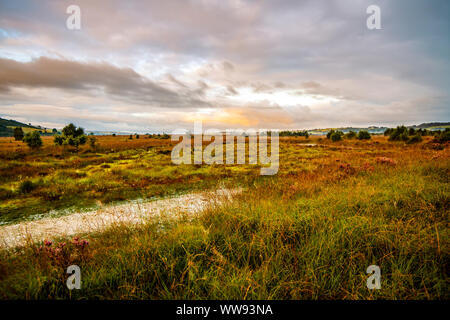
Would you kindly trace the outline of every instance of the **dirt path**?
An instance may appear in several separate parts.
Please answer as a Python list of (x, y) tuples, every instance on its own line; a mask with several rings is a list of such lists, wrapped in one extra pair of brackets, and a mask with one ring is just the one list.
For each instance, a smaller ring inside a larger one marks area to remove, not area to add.
[(72, 236), (76, 234), (99, 231), (118, 223), (131, 224), (138, 224), (143, 223), (149, 219), (164, 215), (170, 215), (170, 217), (176, 217), (185, 214), (193, 215), (212, 205), (220, 203), (229, 199), (232, 195), (240, 192), (240, 190), (219, 189), (221, 190), (186, 194), (176, 197), (140, 203), (135, 202), (131, 203), (112, 206), (106, 206), (97, 210), (79, 213), (76, 213), (54, 218), (45, 218), (35, 221), (29, 221), (11, 225), (0, 226), (0, 248), (13, 248), (31, 242), (35, 242), (58, 237), (63, 237)]

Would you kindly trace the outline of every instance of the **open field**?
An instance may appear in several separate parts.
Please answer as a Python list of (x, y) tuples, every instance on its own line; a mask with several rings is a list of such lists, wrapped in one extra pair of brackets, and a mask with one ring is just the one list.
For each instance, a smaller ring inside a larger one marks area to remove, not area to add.
[[(53, 244), (29, 243), (23, 247), (0, 251), (0, 298), (146, 299), (448, 299), (449, 224), (450, 154), (446, 145), (433, 144), (428, 136), (421, 143), (408, 145), (402, 142), (389, 142), (384, 136), (374, 136), (370, 141), (348, 140), (334, 143), (322, 137), (300, 138), (280, 138), (280, 168), (276, 176), (261, 176), (257, 165), (173, 165), (170, 160), (170, 152), (175, 142), (159, 139), (97, 136), (97, 147), (83, 146), (77, 152), (53, 145), (51, 137), (43, 137), (44, 145), (40, 151), (31, 151), (21, 143), (9, 138), (0, 138), (0, 219), (5, 228), (24, 221), (69, 214), (73, 211), (94, 210), (106, 204), (127, 206), (126, 200), (148, 201), (171, 195), (215, 188), (243, 188), (241, 193), (174, 220), (168, 216), (130, 225), (119, 222), (99, 231), (74, 233), (90, 242), (85, 247), (65, 236), (52, 237)], [(78, 264), (82, 271), (82, 290), (69, 291), (65, 285), (67, 265)], [(367, 290), (365, 269), (372, 264), (380, 266), (382, 274), (382, 290)], [(211, 201), (219, 195), (210, 194)]]

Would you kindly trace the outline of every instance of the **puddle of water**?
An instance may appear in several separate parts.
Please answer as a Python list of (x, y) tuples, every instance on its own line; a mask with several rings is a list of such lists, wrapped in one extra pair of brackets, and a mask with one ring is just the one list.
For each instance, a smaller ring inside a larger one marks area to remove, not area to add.
[(76, 213), (55, 217), (47, 217), (39, 220), (23, 222), (11, 225), (0, 226), (0, 247), (7, 248), (11, 248), (26, 244), (28, 241), (36, 242), (57, 237), (66, 237), (82, 233), (86, 233), (103, 230), (115, 224), (125, 224), (130, 225), (143, 223), (149, 219), (164, 215), (176, 218), (183, 214), (187, 214), (193, 216), (203, 210), (209, 205), (214, 205), (219, 204), (229, 199), (235, 194), (239, 193), (243, 190), (237, 189), (218, 189), (220, 190), (187, 194), (175, 197), (146, 202), (140, 202), (136, 200), (123, 204), (107, 206), (94, 210), (86, 212)]

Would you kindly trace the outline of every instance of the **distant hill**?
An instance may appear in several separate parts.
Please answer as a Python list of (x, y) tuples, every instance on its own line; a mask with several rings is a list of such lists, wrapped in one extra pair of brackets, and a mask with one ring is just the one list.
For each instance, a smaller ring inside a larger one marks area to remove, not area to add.
[(450, 127), (450, 122), (432, 122), (430, 123), (423, 123), (419, 125), (418, 125), (410, 126), (414, 128), (430, 129), (445, 128)]
[[(332, 128), (316, 129), (308, 130), (309, 133), (313, 135), (323, 135), (332, 129), (337, 130), (344, 131), (342, 132), (346, 133), (350, 131), (354, 131), (357, 132), (361, 130), (366, 130), (372, 134), (382, 134), (388, 127), (367, 126), (369, 127), (350, 127)], [(442, 130), (446, 128), (450, 128), (450, 122), (432, 122), (428, 123), (423, 123), (419, 125), (415, 125), (407, 126), (405, 127), (417, 129), (422, 128), (420, 129), (437, 130)]]
[(0, 137), (9, 137), (13, 136), (13, 129), (16, 127), (22, 127), (25, 133), (31, 131), (39, 130), (40, 131), (45, 135), (51, 134), (51, 129), (40, 127), (42, 126), (34, 126), (30, 124), (21, 123), (21, 122), (15, 120), (11, 120), (0, 118)]

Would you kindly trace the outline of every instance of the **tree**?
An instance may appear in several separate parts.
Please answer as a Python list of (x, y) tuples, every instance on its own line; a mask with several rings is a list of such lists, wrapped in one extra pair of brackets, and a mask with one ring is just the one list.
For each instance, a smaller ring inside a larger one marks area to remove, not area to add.
[(71, 136), (75, 138), (80, 136), (84, 135), (84, 129), (80, 127), (77, 128), (73, 123), (70, 123), (70, 124), (64, 127), (62, 131), (62, 134), (67, 137)]
[(390, 136), (392, 133), (394, 129), (392, 128), (387, 128), (384, 133), (384, 136)]
[(397, 128), (390, 130), (389, 135), (389, 140), (392, 141), (406, 141), (409, 139), (408, 130), (405, 126), (398, 126)]
[(62, 131), (62, 135), (55, 135), (54, 139), (54, 143), (57, 145), (68, 145), (76, 147), (78, 149), (79, 145), (82, 145), (86, 143), (87, 139), (85, 135), (84, 134), (84, 129), (80, 127), (77, 128), (74, 124), (70, 123), (70, 124), (64, 127)]
[(24, 133), (22, 128), (20, 127), (15, 127), (14, 130), (14, 137), (16, 141), (22, 141), (24, 137)]
[(360, 140), (367, 140), (371, 139), (371, 136), (369, 132), (365, 130), (362, 130), (358, 132), (357, 138)]
[(42, 145), (43, 144), (42, 140), (38, 131), (34, 131), (32, 132), (28, 132), (23, 139), (24, 142), (32, 149), (39, 149)]
[(56, 134), (57, 133), (57, 129), (55, 128), (53, 128), (52, 131), (53, 134)]
[(342, 135), (338, 132), (340, 131), (336, 131), (332, 133), (330, 137), (333, 142), (336, 142), (342, 140)]
[(343, 131), (335, 130), (331, 129), (327, 134), (327, 138), (332, 140), (334, 142), (342, 140), (342, 138), (344, 135)]

